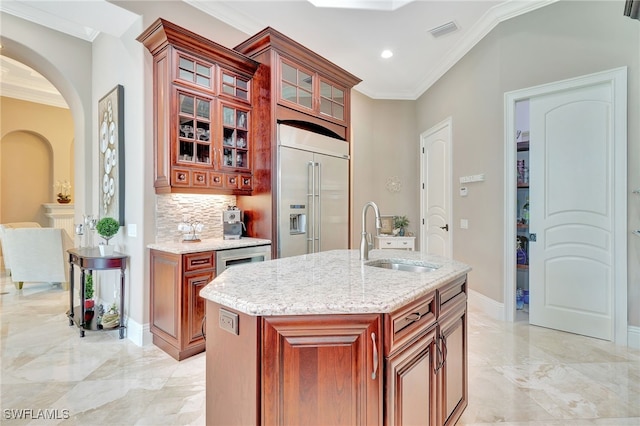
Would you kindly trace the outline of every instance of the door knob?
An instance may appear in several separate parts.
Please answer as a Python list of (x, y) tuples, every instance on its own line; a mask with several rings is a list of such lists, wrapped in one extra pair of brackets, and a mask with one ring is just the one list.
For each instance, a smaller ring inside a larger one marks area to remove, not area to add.
[(446, 231), (450, 230), (449, 229), (448, 224), (444, 224), (446, 225), (439, 228), (442, 229)]

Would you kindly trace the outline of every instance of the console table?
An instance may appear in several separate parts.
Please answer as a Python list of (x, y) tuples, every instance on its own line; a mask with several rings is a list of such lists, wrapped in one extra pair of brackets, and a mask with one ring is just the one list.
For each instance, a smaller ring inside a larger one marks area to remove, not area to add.
[[(70, 287), (70, 308), (68, 314), (70, 326), (76, 325), (80, 330), (80, 337), (84, 337), (86, 330), (103, 330), (102, 326), (98, 322), (97, 317), (94, 311), (85, 309), (85, 279), (86, 271), (91, 272), (101, 270), (120, 269), (120, 289), (119, 326), (107, 330), (119, 329), (119, 335), (120, 339), (124, 339), (123, 311), (124, 313), (124, 291), (126, 262), (129, 256), (119, 253), (107, 256), (101, 256), (98, 247), (94, 248), (76, 248), (67, 250), (68, 254)], [(80, 305), (74, 307), (74, 265), (81, 269), (80, 292)]]

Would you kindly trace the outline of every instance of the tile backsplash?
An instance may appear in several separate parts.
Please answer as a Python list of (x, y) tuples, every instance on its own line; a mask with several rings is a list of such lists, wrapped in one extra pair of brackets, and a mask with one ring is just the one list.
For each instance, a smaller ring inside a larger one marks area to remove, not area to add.
[(196, 220), (204, 225), (203, 231), (199, 234), (200, 238), (223, 238), (222, 213), (229, 206), (236, 205), (236, 197), (228, 195), (172, 194), (157, 194), (156, 199), (156, 233), (155, 238), (157, 243), (168, 242), (178, 242), (182, 240), (183, 233), (178, 230), (178, 224), (184, 220)]

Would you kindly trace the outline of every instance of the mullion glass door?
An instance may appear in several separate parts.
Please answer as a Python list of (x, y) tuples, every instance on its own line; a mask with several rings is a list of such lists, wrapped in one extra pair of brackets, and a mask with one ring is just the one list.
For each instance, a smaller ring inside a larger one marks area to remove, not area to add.
[(212, 151), (211, 142), (211, 99), (204, 97), (188, 93), (178, 92), (179, 111), (178, 126), (178, 152), (177, 163), (184, 163), (208, 165), (212, 164), (211, 155)]
[(249, 153), (249, 113), (247, 110), (226, 104), (222, 104), (222, 120), (223, 124), (222, 147), (222, 166), (226, 168), (241, 169), (248, 169)]

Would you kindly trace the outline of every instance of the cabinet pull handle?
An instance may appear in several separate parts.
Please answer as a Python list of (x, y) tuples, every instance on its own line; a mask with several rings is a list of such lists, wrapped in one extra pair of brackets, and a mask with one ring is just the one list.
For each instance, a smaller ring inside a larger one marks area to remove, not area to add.
[(441, 353), (439, 341), (440, 341), (440, 337), (439, 334), (436, 338), (436, 364), (434, 368), (434, 375), (438, 373), (438, 371), (440, 368), (440, 357)]
[(375, 333), (371, 333), (371, 337), (373, 345), (373, 370), (371, 376), (372, 380), (376, 380), (377, 371), (378, 367), (378, 353)]
[(420, 320), (422, 316), (421, 313), (417, 312), (415, 312), (405, 317), (405, 320), (411, 322), (415, 322)]
[(209, 259), (195, 259), (190, 261), (192, 266), (205, 264), (209, 263)]
[(441, 338), (443, 350), (443, 355), (441, 364), (441, 368), (445, 366), (447, 357), (447, 350), (446, 337), (443, 332), (442, 334), (441, 332)]

